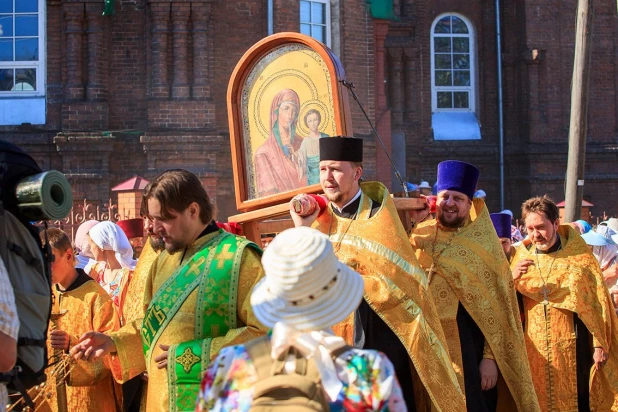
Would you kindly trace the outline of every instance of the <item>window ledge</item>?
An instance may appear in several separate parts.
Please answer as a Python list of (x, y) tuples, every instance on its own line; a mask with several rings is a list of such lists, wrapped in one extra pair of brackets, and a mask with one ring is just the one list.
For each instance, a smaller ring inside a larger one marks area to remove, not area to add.
[(477, 118), (475, 114), (471, 112), (434, 112), (432, 115), (432, 125), (434, 140), (481, 140), (480, 126)]
[(28, 123), (36, 125), (42, 125), (46, 123), (46, 110), (45, 97), (0, 97), (0, 126), (19, 125), (23, 123)]

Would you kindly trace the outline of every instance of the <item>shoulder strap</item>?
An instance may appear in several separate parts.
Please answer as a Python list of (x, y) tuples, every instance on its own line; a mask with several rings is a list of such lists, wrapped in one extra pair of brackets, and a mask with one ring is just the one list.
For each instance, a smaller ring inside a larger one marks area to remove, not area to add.
[[(270, 336), (267, 335), (250, 341), (245, 344), (245, 347), (255, 367), (260, 379), (264, 379), (272, 375), (272, 370), (275, 365), (275, 361), (271, 357), (271, 349)], [(303, 375), (307, 373), (308, 368), (308, 364), (304, 358), (297, 359), (296, 368), (296, 373)], [(333, 361), (340, 355), (353, 348), (350, 345), (346, 345), (331, 352), (331, 356)], [(299, 360), (304, 361), (306, 362), (299, 362)]]
[(16, 244), (7, 239), (6, 245), (8, 250), (14, 253), (18, 256), (22, 258), (22, 260), (29, 266), (33, 266), (40, 260), (36, 257), (31, 255), (27, 250)]
[(349, 350), (353, 349), (353, 347), (349, 345), (345, 345), (345, 346), (339, 348), (331, 352), (331, 356), (333, 360), (333, 361), (339, 356)]
[(246, 343), (245, 347), (256, 369), (259, 379), (262, 380), (267, 378), (271, 375), (271, 371), (274, 365), (274, 362), (271, 357), (271, 351), (270, 336), (266, 335), (250, 341)]

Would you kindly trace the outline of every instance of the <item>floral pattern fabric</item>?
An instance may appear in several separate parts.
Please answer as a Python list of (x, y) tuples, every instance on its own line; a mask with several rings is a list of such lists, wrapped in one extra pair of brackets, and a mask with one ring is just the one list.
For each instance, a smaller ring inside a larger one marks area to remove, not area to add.
[[(108, 268), (106, 262), (101, 261), (93, 266), (89, 274), (108, 294), (111, 298), (114, 304), (114, 306), (121, 320), (121, 325), (125, 324), (123, 313), (123, 309), (127, 287), (133, 275), (133, 270), (126, 268), (112, 270)], [(107, 272), (111, 271), (112, 279), (108, 282), (105, 281)]]
[[(330, 403), (330, 410), (334, 412), (345, 411), (377, 411), (386, 412), (407, 411), (401, 390), (395, 375), (394, 367), (384, 354), (377, 351), (350, 349), (339, 356), (335, 361), (336, 370), (343, 387), (336, 400)], [(258, 379), (257, 372), (248, 353), (243, 345), (224, 348), (208, 368), (201, 385), (196, 407), (196, 411), (216, 411), (221, 412), (234, 411), (241, 412), (249, 410), (253, 397), (253, 388)]]

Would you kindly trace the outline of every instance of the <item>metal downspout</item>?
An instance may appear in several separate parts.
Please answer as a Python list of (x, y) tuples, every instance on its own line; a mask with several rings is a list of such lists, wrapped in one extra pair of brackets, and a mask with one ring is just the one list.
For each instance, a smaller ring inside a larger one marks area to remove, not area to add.
[(267, 34), (270, 35), (274, 34), (274, 8), (273, 1), (275, 0), (267, 0)]
[(501, 27), (501, 16), (500, 0), (495, 0), (496, 18), (496, 26), (497, 72), (498, 102), (499, 137), (499, 144), (500, 196), (500, 209), (504, 211), (505, 205), (504, 174), (504, 126), (503, 103), (503, 90), (502, 67)]

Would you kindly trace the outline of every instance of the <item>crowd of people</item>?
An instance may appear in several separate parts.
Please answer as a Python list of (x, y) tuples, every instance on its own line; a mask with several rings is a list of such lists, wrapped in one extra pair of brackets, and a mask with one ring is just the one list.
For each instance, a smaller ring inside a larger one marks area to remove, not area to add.
[[(363, 180), (362, 139), (333, 137), (319, 140), (319, 180), (329, 205), (306, 216), (289, 207), (294, 227), (279, 233), (265, 250), (234, 232), (239, 228), (216, 223), (211, 200), (196, 175), (184, 170), (169, 170), (156, 177), (144, 190), (139, 219), (116, 222), (86, 221), (79, 227), (74, 242), (61, 229), (49, 228), (40, 233), (41, 242), (52, 247), (53, 310), (61, 316), (49, 333), (48, 349), (71, 356), (72, 367), (65, 381), (67, 411), (247, 411), (251, 410), (412, 411), (618, 411), (618, 303), (612, 300), (618, 293), (618, 220), (612, 218), (592, 229), (585, 221), (561, 225), (557, 206), (547, 195), (527, 199), (520, 209), (527, 236), (520, 235), (508, 210), (491, 214), (477, 188), (480, 170), (467, 162), (448, 160), (438, 164), (434, 211), (428, 198), (432, 189), (427, 182), (420, 182), (422, 208), (409, 210), (411, 230), (405, 230), (391, 196), (383, 184)], [(17, 329), (10, 291), (4, 291), (6, 271), (0, 260), (0, 337), (2, 370), (11, 369)], [(37, 403), (37, 409), (59, 410), (54, 396)]]

